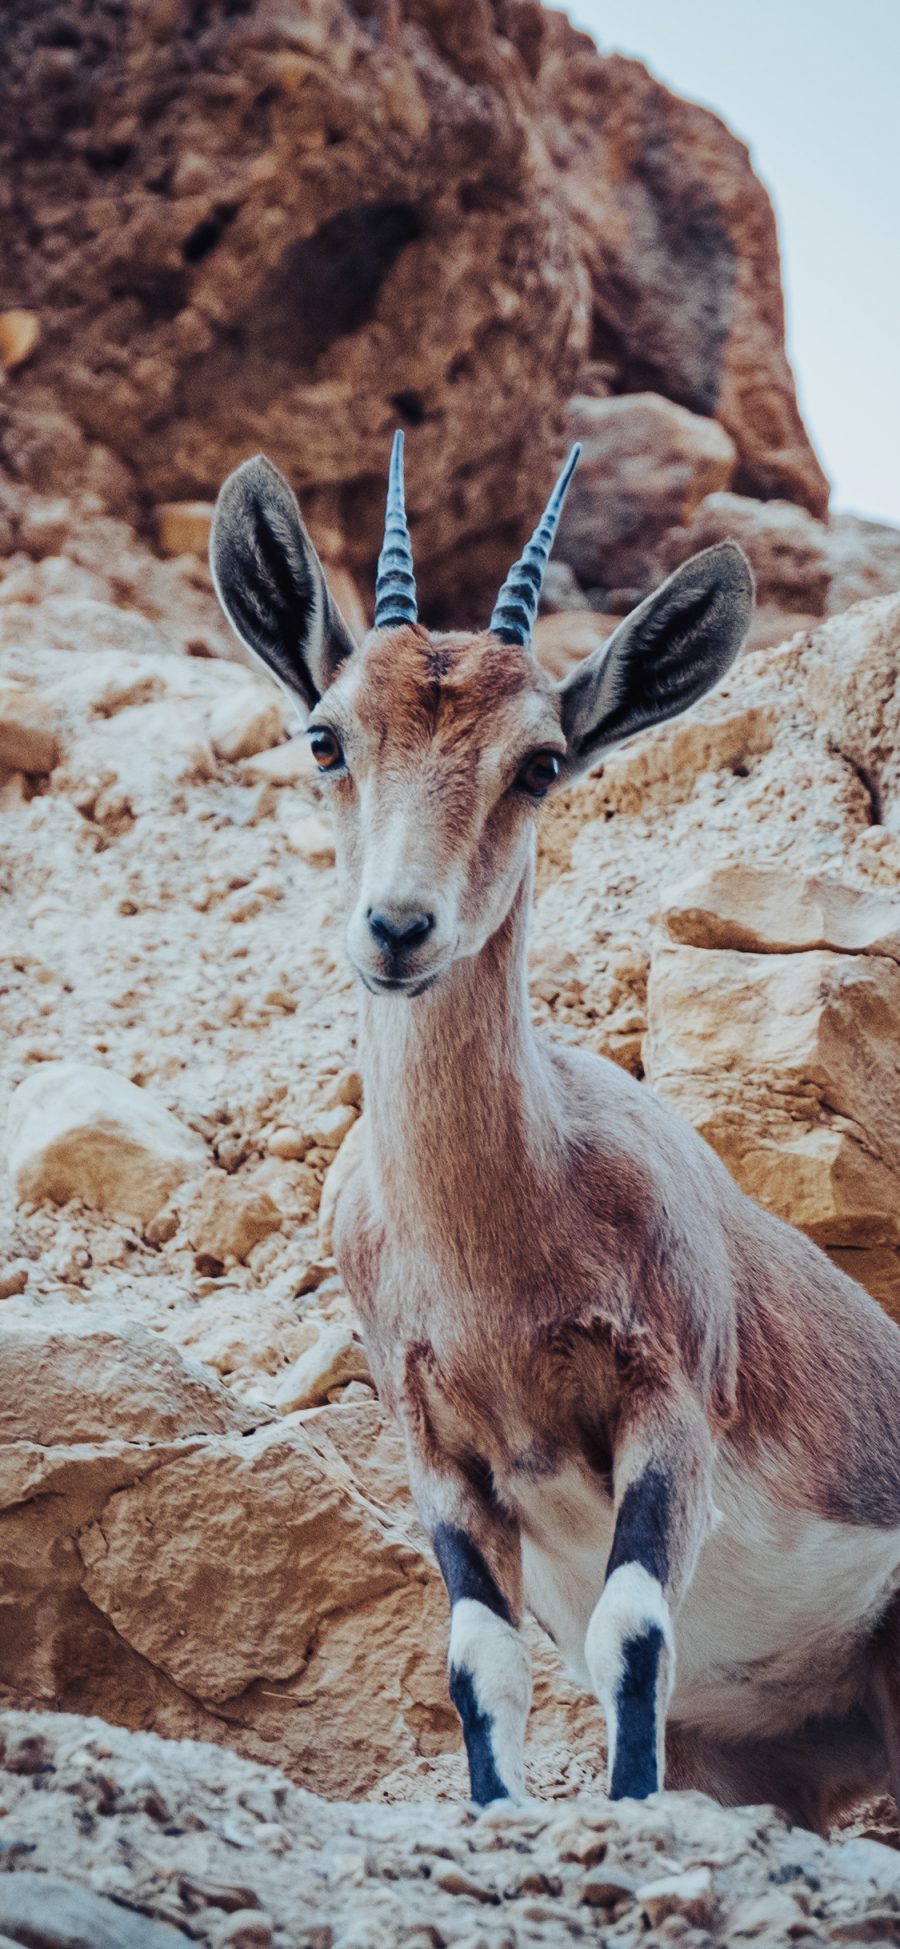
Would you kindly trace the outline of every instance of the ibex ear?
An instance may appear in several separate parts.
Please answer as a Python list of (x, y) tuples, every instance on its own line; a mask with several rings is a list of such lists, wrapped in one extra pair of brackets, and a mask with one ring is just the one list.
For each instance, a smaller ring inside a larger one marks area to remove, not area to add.
[(310, 711), (356, 645), (328, 590), (322, 566), (304, 524), (294, 494), (276, 467), (262, 454), (242, 464), (227, 478), (218, 496), (210, 538), (210, 567), (219, 601), (239, 638), (301, 702)]
[(618, 626), (609, 640), (568, 677), (561, 687), (562, 725), (570, 743), (565, 768), (570, 777), (591, 766), (604, 751), (648, 727), (681, 713), (708, 692), (724, 675), (738, 654), (751, 618), (754, 588), (750, 565), (738, 544), (726, 540), (692, 557)]

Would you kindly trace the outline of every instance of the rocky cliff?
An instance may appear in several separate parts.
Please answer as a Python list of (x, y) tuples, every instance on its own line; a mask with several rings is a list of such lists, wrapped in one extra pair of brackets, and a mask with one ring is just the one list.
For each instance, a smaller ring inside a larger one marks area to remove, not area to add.
[[(530, 973), (540, 1022), (628, 1066), (693, 1122), (752, 1194), (808, 1231), (900, 1320), (900, 595), (900, 544), (890, 529), (828, 515), (825, 484), (800, 422), (785, 352), (773, 214), (743, 150), (725, 128), (528, 0), (328, 3), (59, 0), (39, 9), (11, 3), (5, 19), (0, 347), (0, 877), (3, 891), (0, 1230), (0, 1788), (11, 1830), (0, 1871), (0, 1937), (44, 1943), (49, 1900), (60, 1940), (156, 1949), (183, 1936), (230, 1948), (576, 1940), (895, 1940), (898, 1921), (891, 1809), (867, 1815), (869, 1838), (828, 1848), (768, 1817), (667, 1798), (639, 1813), (602, 1806), (602, 1728), (535, 1627), (536, 1695), (528, 1778), (544, 1809), (485, 1822), (419, 1805), (466, 1791), (444, 1666), (445, 1600), (331, 1255), (332, 1209), (364, 1116), (329, 834), (309, 759), (278, 691), (242, 664), (212, 602), (202, 557), (209, 498), (232, 460), (263, 444), (296, 480), (349, 621), (365, 628), (391, 426), (408, 426), (413, 535), (428, 613), (482, 617), (570, 433), (586, 446), (536, 640), (558, 671), (606, 635), (611, 616), (695, 547), (735, 532), (753, 558), (762, 606), (749, 650), (703, 706), (615, 756), (546, 811)], [(397, 1804), (328, 1810), (312, 1795)], [(59, 1916), (87, 1880), (98, 1906)]]
[[(99, 0), (13, 1), (6, 10), (0, 122), (0, 289), (9, 294), (0, 345), (10, 378), (0, 397), (0, 461), (12, 480), (131, 514), (152, 534), (160, 505), (208, 499), (235, 461), (264, 446), (297, 484), (324, 552), (347, 561), (368, 593), (380, 529), (385, 453), (395, 423), (410, 430), (409, 496), (422, 599), (430, 617), (480, 621), (534, 514), (570, 425), (588, 444), (561, 549), (595, 607), (615, 609), (655, 577), (664, 544), (679, 557), (703, 534), (740, 526), (774, 605), (819, 616), (842, 575), (827, 526), (828, 487), (800, 420), (786, 350), (773, 210), (743, 147), (713, 114), (678, 100), (636, 63), (608, 56), (535, 0), (371, 0), (371, 5), (285, 0), (155, 0), (139, 7)], [(900, 585), (897, 549), (873, 572), (873, 539), (855, 533), (842, 546), (876, 578), (868, 593)]]

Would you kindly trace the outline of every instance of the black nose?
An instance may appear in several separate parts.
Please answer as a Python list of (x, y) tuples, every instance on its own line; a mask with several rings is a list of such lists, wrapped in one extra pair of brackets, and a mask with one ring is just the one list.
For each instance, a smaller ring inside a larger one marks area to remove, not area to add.
[(421, 944), (433, 928), (434, 916), (430, 914), (401, 908), (387, 910), (368, 910), (369, 926), (379, 945), (392, 955), (398, 955)]

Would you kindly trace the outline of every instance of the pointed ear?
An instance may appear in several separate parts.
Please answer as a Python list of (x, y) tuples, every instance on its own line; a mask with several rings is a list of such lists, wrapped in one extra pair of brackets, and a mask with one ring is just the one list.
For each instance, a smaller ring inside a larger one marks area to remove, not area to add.
[(692, 557), (618, 626), (609, 640), (570, 675), (561, 687), (562, 724), (570, 744), (564, 773), (570, 777), (590, 767), (607, 750), (645, 728), (681, 713), (704, 695), (724, 676), (740, 649), (752, 615), (754, 587), (749, 563), (738, 544), (727, 540)]
[(218, 496), (210, 538), (210, 567), (219, 602), (239, 638), (298, 699), (306, 712), (311, 710), (356, 645), (329, 592), (322, 567), (303, 522), (295, 496), (278, 469), (261, 454), (239, 466), (225, 482)]

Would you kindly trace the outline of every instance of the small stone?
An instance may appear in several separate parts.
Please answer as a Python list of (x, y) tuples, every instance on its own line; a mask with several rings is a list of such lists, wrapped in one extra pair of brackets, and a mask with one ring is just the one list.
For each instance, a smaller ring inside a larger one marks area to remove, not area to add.
[(157, 506), (155, 513), (157, 536), (161, 552), (171, 558), (191, 553), (205, 558), (209, 543), (209, 537), (214, 508), (213, 504), (204, 501), (165, 502)]
[(338, 1105), (351, 1105), (359, 1111), (362, 1104), (362, 1077), (356, 1069), (346, 1069), (339, 1074), (332, 1085), (325, 1092), (322, 1099), (323, 1108), (332, 1108)]
[(312, 1146), (313, 1140), (309, 1134), (294, 1126), (279, 1126), (269, 1136), (266, 1141), (266, 1148), (270, 1155), (283, 1160), (301, 1160)]
[(271, 1949), (274, 1932), (271, 1919), (262, 1910), (242, 1909), (230, 1914), (214, 1937), (216, 1949)]
[(324, 819), (317, 814), (311, 814), (302, 819), (288, 823), (286, 833), (289, 845), (297, 855), (311, 865), (319, 867), (333, 866), (335, 859), (335, 846), (332, 832)]
[(211, 1172), (198, 1189), (184, 1220), (186, 1233), (196, 1254), (223, 1264), (230, 1258), (245, 1262), (254, 1247), (280, 1227), (283, 1213), (266, 1190), (240, 1187), (233, 1178), (222, 1172)]
[(29, 1267), (25, 1261), (17, 1261), (0, 1270), (0, 1299), (7, 1299), (18, 1295), (26, 1291), (29, 1277)]
[(36, 349), (40, 339), (40, 320), (35, 312), (21, 308), (14, 308), (0, 312), (0, 361), (6, 370), (13, 370), (27, 361)]
[(311, 1128), (311, 1144), (323, 1150), (337, 1151), (356, 1120), (356, 1111), (351, 1103), (343, 1103), (322, 1111), (316, 1116)]
[(272, 686), (265, 688), (260, 684), (249, 682), (228, 691), (217, 703), (210, 721), (211, 744), (219, 757), (232, 761), (254, 756), (279, 744), (288, 731), (288, 709)]
[(363, 1348), (354, 1338), (350, 1328), (338, 1323), (321, 1325), (315, 1343), (303, 1352), (288, 1370), (276, 1390), (275, 1405), (280, 1413), (286, 1414), (325, 1402), (330, 1391), (343, 1382), (354, 1380), (371, 1381), (371, 1375)]
[(656, 1928), (670, 1916), (679, 1915), (697, 1926), (708, 1926), (712, 1919), (715, 1906), (711, 1872), (708, 1867), (703, 1866), (649, 1882), (637, 1889), (637, 1898), (647, 1919)]
[(626, 1871), (610, 1867), (603, 1867), (587, 1877), (582, 1885), (580, 1896), (581, 1903), (609, 1910), (625, 1899), (630, 1899), (636, 1892), (636, 1882)]
[(59, 748), (50, 710), (44, 699), (28, 686), (5, 681), (0, 687), (0, 767), (30, 775), (45, 775), (50, 773), (58, 762)]
[(329, 589), (335, 602), (357, 643), (361, 643), (367, 632), (369, 625), (367, 613), (357, 584), (352, 574), (347, 568), (329, 563), (326, 572)]
[(277, 785), (313, 784), (317, 782), (317, 768), (306, 737), (295, 737), (282, 744), (241, 761), (241, 769), (244, 776), (252, 781), (267, 782)]

